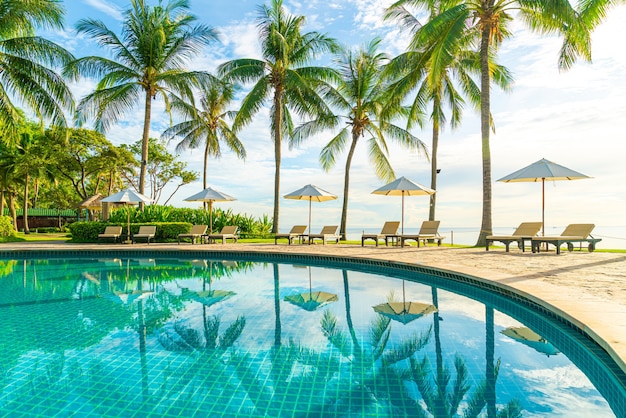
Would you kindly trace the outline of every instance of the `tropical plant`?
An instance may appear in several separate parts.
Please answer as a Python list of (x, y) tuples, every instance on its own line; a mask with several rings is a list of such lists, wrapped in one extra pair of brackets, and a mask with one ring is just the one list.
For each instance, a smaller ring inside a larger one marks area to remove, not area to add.
[[(177, 160), (175, 155), (171, 154), (167, 148), (164, 140), (153, 138), (149, 138), (148, 162), (146, 165), (146, 171), (148, 178), (147, 184), (150, 191), (147, 195), (157, 204), (160, 200), (163, 190), (168, 184), (175, 180), (179, 180), (177, 186), (164, 203), (165, 205), (181, 187), (197, 180), (198, 176), (197, 172), (186, 170), (187, 163), (182, 161)], [(143, 141), (141, 140), (129, 146), (122, 145), (122, 149), (126, 149), (137, 156), (141, 156), (143, 152)], [(122, 174), (128, 183), (137, 189), (137, 179), (134, 171), (124, 171)]]
[[(564, 39), (559, 58), (559, 66), (565, 69), (570, 68), (579, 56), (588, 61), (591, 57), (591, 48), (590, 33), (604, 18), (607, 10), (613, 3), (607, 1), (593, 2), (579, 0), (574, 7), (569, 1), (538, 1), (518, 0), (514, 1), (495, 0), (491, 1), (456, 1), (449, 7), (442, 8), (441, 12), (431, 17), (432, 27), (448, 28), (446, 34), (439, 35), (448, 37), (447, 45), (460, 42), (470, 34), (477, 36), (480, 59), (480, 108), (483, 182), (483, 199), (482, 223), (476, 246), (484, 246), (486, 236), (492, 234), (492, 211), (490, 129), (492, 125), (491, 114), (490, 88), (492, 80), (492, 62), (497, 49), (504, 39), (510, 36), (508, 28), (513, 19), (513, 12), (533, 30), (543, 34), (562, 34)], [(390, 7), (395, 7), (408, 5), (429, 10), (434, 2), (430, 0), (399, 0)]]
[[(445, 112), (445, 106), (450, 109), (450, 125), (452, 129), (457, 128), (460, 124), (465, 103), (464, 96), (475, 109), (480, 109), (480, 89), (472, 77), (480, 74), (480, 57), (474, 47), (476, 39), (473, 33), (464, 30), (464, 23), (456, 21), (449, 21), (444, 28), (428, 20), (423, 24), (406, 8), (397, 4), (386, 10), (386, 18), (398, 21), (412, 35), (407, 51), (394, 58), (387, 71), (403, 75), (389, 89), (392, 98), (401, 101), (414, 91), (408, 123), (409, 128), (416, 122), (423, 126), (422, 116), (427, 113), (429, 108), (432, 134), (431, 151), (431, 189), (437, 190), (437, 175), (439, 171), (437, 161), (440, 132), (448, 121)], [(492, 80), (500, 87), (506, 90), (510, 87), (512, 77), (506, 68), (492, 63), (490, 67)], [(448, 3), (436, 2), (430, 5), (429, 13), (434, 16), (444, 11)], [(429, 220), (435, 220), (437, 193), (430, 194)], [(455, 30), (462, 30), (463, 34), (457, 34)]]
[(36, 113), (43, 125), (43, 119), (49, 119), (54, 124), (62, 126), (66, 124), (64, 107), (73, 111), (74, 102), (70, 91), (63, 79), (53, 68), (64, 66), (75, 58), (67, 51), (49, 40), (35, 35), (35, 30), (40, 27), (47, 28), (62, 28), (64, 10), (60, 1), (50, 0), (8, 1), (1, 1), (0, 12), (0, 85), (0, 141), (7, 142), (15, 138), (15, 133), (21, 121), (21, 113), (14, 103), (16, 99)]
[(257, 82), (244, 99), (233, 123), (233, 129), (237, 131), (249, 122), (271, 96), (271, 108), (270, 113), (275, 165), (273, 224), (272, 233), (279, 233), (280, 171), (283, 139), (290, 139), (293, 128), (292, 110), (300, 117), (326, 114), (330, 112), (317, 89), (327, 87), (326, 83), (334, 78), (335, 74), (329, 67), (307, 66), (319, 53), (336, 51), (337, 46), (334, 40), (317, 32), (301, 32), (306, 17), (289, 15), (283, 6), (283, 0), (271, 0), (270, 6), (259, 7), (258, 25), (262, 48), (263, 59), (244, 58), (226, 62), (219, 67), (219, 71), (226, 79), (244, 83), (249, 82)]
[(388, 101), (387, 94), (388, 79), (384, 77), (382, 70), (388, 59), (386, 55), (378, 51), (380, 39), (374, 39), (365, 48), (355, 52), (349, 50), (344, 52), (337, 61), (341, 76), (336, 95), (329, 96), (329, 100), (342, 113), (333, 115), (326, 115), (300, 125), (294, 132), (294, 144), (299, 144), (303, 139), (319, 133), (324, 130), (342, 128), (321, 151), (320, 160), (322, 167), (327, 171), (334, 167), (338, 155), (348, 147), (344, 178), (344, 189), (340, 232), (344, 240), (346, 235), (350, 172), (352, 161), (356, 147), (360, 139), (364, 137), (367, 142), (370, 159), (370, 163), (374, 166), (376, 175), (382, 180), (389, 181), (395, 179), (395, 174), (387, 157), (388, 151), (387, 138), (393, 139), (406, 148), (425, 152), (425, 145), (407, 130), (402, 128), (391, 122), (393, 118), (405, 116), (405, 109), (396, 101)]
[(228, 124), (225, 118), (234, 116), (236, 112), (226, 110), (235, 97), (235, 87), (226, 81), (211, 77), (207, 83), (203, 83), (200, 89), (200, 110), (192, 103), (177, 97), (173, 97), (171, 103), (172, 109), (181, 114), (186, 120), (169, 128), (162, 133), (162, 138), (168, 141), (176, 137), (182, 138), (175, 148), (180, 152), (190, 148), (195, 149), (204, 144), (203, 171), (203, 189), (207, 188), (207, 177), (208, 159), (212, 156), (220, 159), (222, 153), (220, 143), (223, 143), (240, 158), (245, 159), (246, 155), (245, 148), (235, 133)]
[(132, 110), (143, 94), (144, 100), (144, 115), (138, 192), (144, 194), (147, 177), (149, 135), (153, 100), (160, 96), (166, 101), (166, 107), (169, 111), (168, 93), (174, 93), (184, 96), (191, 96), (191, 87), (207, 74), (202, 72), (186, 71), (183, 66), (203, 47), (216, 40), (216, 31), (205, 25), (194, 25), (195, 17), (189, 13), (189, 0), (170, 0), (166, 5), (150, 6), (143, 0), (131, 0), (131, 8), (125, 11), (122, 29), (120, 38), (100, 20), (82, 19), (76, 25), (77, 31), (93, 38), (112, 55), (112, 59), (96, 56), (89, 56), (77, 59), (66, 68), (65, 73), (74, 77), (82, 75), (100, 78), (96, 90), (82, 99), (77, 107), (77, 119), (80, 124), (88, 118), (95, 117), (96, 130), (104, 131), (128, 112)]

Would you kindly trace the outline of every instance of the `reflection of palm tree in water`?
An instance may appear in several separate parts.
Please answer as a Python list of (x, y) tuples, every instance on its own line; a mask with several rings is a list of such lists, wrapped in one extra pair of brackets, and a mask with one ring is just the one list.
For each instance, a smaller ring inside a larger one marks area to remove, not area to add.
[[(456, 355), (454, 363), (456, 374), (456, 380), (449, 389), (449, 385), (452, 377), (450, 370), (444, 365), (440, 335), (440, 324), (441, 318), (438, 311), (434, 313), (433, 323), (435, 344), (436, 368), (434, 386), (430, 382), (429, 377), (432, 373), (430, 369), (428, 358), (424, 357), (420, 362), (411, 358), (411, 369), (412, 379), (417, 385), (418, 390), (424, 401), (427, 411), (435, 418), (446, 418), (456, 416), (461, 402), (466, 399), (463, 409), (463, 416), (478, 416), (486, 408), (487, 417), (491, 418), (502, 417), (521, 417), (521, 409), (516, 400), (510, 401), (503, 409), (498, 410), (496, 406), (496, 395), (495, 386), (500, 365), (500, 359), (494, 365), (494, 335), (493, 308), (486, 307), (486, 370), (485, 378), (470, 395), (466, 396), (470, 389), (468, 371), (464, 360), (460, 355)], [(437, 287), (431, 287), (433, 304), (439, 309)]]

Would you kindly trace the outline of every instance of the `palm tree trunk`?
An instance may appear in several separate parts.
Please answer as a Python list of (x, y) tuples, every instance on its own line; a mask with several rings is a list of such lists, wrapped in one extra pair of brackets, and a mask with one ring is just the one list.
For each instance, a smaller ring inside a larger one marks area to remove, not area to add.
[[(149, 134), (151, 118), (151, 111), (152, 97), (149, 90), (146, 90), (144, 117), (144, 124), (142, 138), (142, 155), (140, 165), (139, 193), (145, 194), (145, 181), (147, 173), (148, 148), (149, 140)], [(144, 204), (140, 201), (140, 209), (143, 210)]]
[[(437, 162), (437, 158), (439, 135), (439, 122), (434, 119), (433, 124), (432, 140), (431, 163), (431, 183), (430, 188), (436, 191), (437, 187), (437, 177), (438, 171)], [(436, 197), (436, 193), (430, 195), (429, 221), (435, 221)]]
[(347, 157), (345, 169), (344, 184), (344, 191), (340, 229), (341, 239), (346, 241), (347, 219), (348, 202), (349, 186), (349, 175), (350, 171), (351, 163), (353, 157), (360, 133), (356, 132), (353, 132), (352, 137), (352, 143), (349, 151)]
[(5, 192), (4, 190), (0, 190), (0, 216), (2, 216), (4, 215), (5, 203)]
[[(490, 25), (485, 24), (482, 30), (480, 55), (481, 65), (481, 125), (482, 151), (483, 193), (483, 207), (481, 228), (476, 246), (484, 246), (486, 241), (486, 236), (492, 235), (492, 201), (491, 178), (490, 143), (489, 137), (490, 121), (490, 82), (489, 61)], [(489, 0), (489, 7), (493, 6), (493, 1)]]
[(486, 307), (485, 319), (486, 325), (486, 383), (485, 398), (487, 409), (487, 416), (490, 418), (496, 418), (497, 414), (496, 391), (495, 384), (496, 386), (495, 355), (494, 318), (494, 310), (490, 307)]
[(9, 191), (8, 190), (9, 196), (8, 202), (10, 215), (12, 219), (15, 231), (17, 232), (18, 231), (17, 224), (17, 217), (15, 205), (15, 195), (13, 192)]
[(280, 173), (281, 157), (282, 135), (282, 93), (278, 87), (277, 87), (274, 98), (274, 119), (273, 128), (275, 159), (275, 171), (274, 194), (274, 199), (273, 222), (272, 233), (275, 234), (279, 232), (279, 217), (280, 209), (279, 211), (280, 197)]
[[(207, 173), (208, 165), (209, 153), (210, 147), (209, 149), (210, 143), (208, 136), (207, 138), (205, 148), (203, 166), (203, 189), (207, 188)], [(205, 212), (206, 212), (208, 207), (208, 203), (207, 202), (203, 202), (203, 207)]]
[(275, 324), (274, 347), (280, 347), (282, 343), (281, 335), (282, 333), (281, 329), (280, 308), (280, 302), (279, 279), (279, 267), (277, 263), (273, 263), (274, 283), (274, 296), (275, 320)]
[(24, 190), (23, 195), (23, 221), (24, 231), (25, 235), (30, 233), (28, 223), (28, 189), (29, 177), (28, 173), (26, 173), (25, 178)]

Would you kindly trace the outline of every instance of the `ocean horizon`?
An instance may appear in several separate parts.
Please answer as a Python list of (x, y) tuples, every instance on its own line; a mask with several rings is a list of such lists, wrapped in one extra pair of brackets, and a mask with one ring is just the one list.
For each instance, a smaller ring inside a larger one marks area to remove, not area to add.
[[(626, 226), (596, 226), (591, 235), (595, 238), (599, 238), (603, 239), (595, 245), (597, 249), (626, 249)], [(475, 245), (479, 234), (479, 228), (459, 227), (450, 227), (443, 225), (439, 227), (439, 232), (446, 237), (443, 243), (462, 245)], [(348, 228), (347, 233), (347, 239), (359, 241), (363, 233), (375, 233), (380, 232), (380, 226), (378, 229), (372, 228)], [(518, 225), (510, 227), (493, 227), (494, 234), (503, 235), (511, 234)], [(564, 230), (567, 225), (562, 226), (547, 227), (545, 235), (558, 235)], [(415, 228), (404, 227), (404, 232), (410, 234), (419, 232), (419, 227)], [(313, 226), (313, 232), (319, 232), (320, 227)]]

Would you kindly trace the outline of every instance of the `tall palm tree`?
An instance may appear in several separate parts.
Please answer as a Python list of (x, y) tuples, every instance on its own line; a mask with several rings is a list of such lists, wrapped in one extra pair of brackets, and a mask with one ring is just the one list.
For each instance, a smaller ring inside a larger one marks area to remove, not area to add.
[(15, 135), (21, 120), (20, 111), (13, 102), (16, 98), (29, 108), (41, 119), (49, 119), (51, 123), (62, 126), (66, 124), (64, 108), (73, 109), (74, 104), (72, 95), (61, 76), (52, 68), (64, 66), (75, 58), (69, 52), (50, 41), (35, 35), (35, 30), (40, 27), (47, 28), (62, 28), (64, 10), (60, 2), (52, 0), (7, 1), (3, 0), (0, 5), (0, 141), (10, 142)]
[(203, 174), (203, 188), (207, 189), (207, 174), (208, 160), (210, 156), (220, 158), (222, 154), (220, 142), (224, 144), (240, 158), (246, 159), (246, 152), (244, 146), (225, 118), (235, 116), (236, 112), (226, 110), (235, 98), (235, 85), (216, 78), (210, 78), (208, 83), (203, 83), (200, 89), (200, 109), (196, 108), (194, 103), (177, 97), (173, 97), (171, 104), (173, 110), (178, 111), (186, 120), (169, 128), (163, 132), (162, 138), (169, 141), (175, 137), (183, 138), (176, 146), (177, 151), (185, 150), (191, 148), (197, 148), (204, 144)]
[[(396, 20), (412, 34), (408, 51), (393, 59), (389, 67), (389, 71), (404, 74), (391, 88), (395, 100), (403, 100), (411, 91), (417, 91), (412, 101), (408, 127), (417, 122), (421, 124), (421, 117), (430, 107), (430, 117), (432, 134), (431, 151), (431, 189), (437, 190), (439, 136), (441, 131), (448, 121), (445, 110), (447, 106), (450, 111), (450, 125), (453, 130), (460, 125), (465, 101), (464, 97), (476, 108), (480, 108), (480, 89), (472, 77), (480, 74), (480, 58), (474, 47), (475, 36), (470, 32), (466, 31), (462, 22), (450, 21), (443, 27), (436, 25), (429, 21), (423, 25), (411, 12), (401, 5), (395, 5), (387, 9), (385, 17)], [(491, 63), (492, 80), (503, 89), (508, 89), (513, 78), (505, 67)], [(435, 220), (437, 193), (430, 195), (429, 221)], [(436, 16), (446, 4), (437, 2), (430, 5), (429, 15)]]
[(77, 31), (93, 38), (112, 55), (112, 59), (96, 56), (89, 56), (78, 59), (66, 68), (66, 74), (76, 77), (80, 74), (100, 79), (96, 89), (81, 100), (77, 109), (77, 119), (80, 124), (88, 118), (95, 117), (96, 130), (104, 131), (132, 109), (143, 95), (144, 101), (144, 115), (139, 187), (139, 193), (145, 193), (150, 123), (152, 114), (152, 103), (159, 95), (163, 98), (169, 111), (168, 93), (176, 93), (185, 96), (191, 95), (191, 87), (207, 75), (203, 72), (187, 71), (183, 66), (204, 47), (217, 39), (216, 31), (205, 25), (195, 24), (196, 17), (189, 13), (189, 0), (170, 0), (166, 5), (148, 6), (145, 0), (131, 0), (131, 8), (125, 11), (121, 37), (117, 35), (101, 21), (92, 19), (81, 19), (76, 26)]
[(340, 230), (343, 240), (346, 233), (350, 172), (351, 164), (357, 144), (362, 137), (366, 139), (369, 150), (370, 162), (375, 168), (375, 173), (380, 179), (388, 181), (395, 179), (395, 174), (387, 157), (388, 149), (387, 138), (391, 138), (406, 147), (420, 151), (425, 151), (425, 145), (407, 130), (389, 122), (393, 117), (406, 116), (405, 109), (396, 101), (387, 101), (387, 90), (388, 82), (383, 74), (383, 66), (389, 61), (385, 54), (378, 52), (379, 39), (374, 39), (365, 48), (355, 52), (350, 50), (345, 51), (337, 60), (341, 77), (338, 83), (337, 94), (328, 98), (340, 113), (333, 115), (326, 115), (301, 125), (294, 131), (294, 144), (298, 143), (305, 138), (328, 129), (342, 128), (321, 151), (320, 160), (322, 167), (327, 171), (333, 167), (339, 154), (349, 147), (345, 166), (343, 203)]
[(275, 169), (273, 222), (272, 233), (277, 233), (279, 227), (280, 183), (280, 171), (282, 144), (284, 138), (290, 138), (293, 129), (292, 110), (300, 117), (329, 113), (327, 106), (318, 91), (334, 78), (334, 71), (328, 67), (306, 66), (320, 53), (337, 51), (337, 46), (334, 40), (317, 32), (302, 33), (302, 27), (305, 22), (305, 16), (290, 16), (283, 7), (283, 0), (271, 0), (270, 6), (259, 7), (258, 26), (262, 46), (262, 59), (247, 58), (230, 61), (221, 65), (218, 71), (228, 79), (244, 83), (249, 82), (257, 82), (244, 99), (232, 126), (236, 130), (249, 123), (265, 102), (271, 98), (270, 121), (274, 146)]
[[(490, 86), (492, 81), (491, 64), (493, 55), (503, 40), (511, 34), (507, 27), (513, 20), (513, 11), (533, 30), (545, 34), (562, 34), (564, 39), (559, 58), (559, 66), (565, 69), (570, 68), (579, 56), (588, 61), (591, 57), (590, 32), (599, 24), (606, 14), (607, 9), (614, 3), (606, 0), (596, 1), (579, 0), (574, 7), (569, 1), (563, 0), (550, 1), (546, 0), (535, 1), (523, 0), (461, 0), (431, 18), (432, 25), (454, 28), (458, 40), (467, 36), (466, 32), (477, 33), (480, 58), (480, 105), (483, 187), (483, 205), (481, 229), (476, 246), (483, 246), (487, 235), (492, 234), (492, 210), (490, 134), (491, 121)], [(433, 0), (399, 0), (392, 7), (408, 5), (429, 8), (433, 5)], [(460, 31), (458, 24), (463, 25)], [(449, 42), (455, 42), (453, 37)]]

